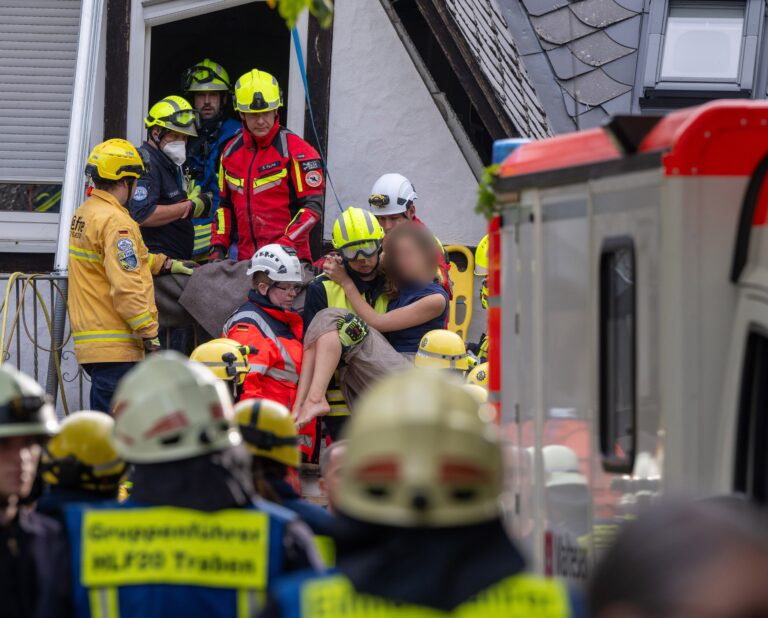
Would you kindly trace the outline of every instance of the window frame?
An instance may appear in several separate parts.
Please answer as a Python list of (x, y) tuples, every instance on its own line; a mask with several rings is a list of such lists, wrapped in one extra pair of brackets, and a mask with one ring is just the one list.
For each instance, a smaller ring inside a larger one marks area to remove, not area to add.
[[(678, 0), (659, 0), (651, 3), (649, 13), (648, 43), (643, 82), (643, 90), (640, 103), (645, 106), (663, 105), (664, 101), (679, 100), (690, 103), (691, 99), (711, 99), (723, 97), (736, 98), (751, 98), (756, 85), (756, 79), (765, 13), (765, 0), (745, 0), (745, 11), (742, 37), (739, 73), (735, 80), (719, 79), (706, 80), (688, 79), (662, 80), (661, 71), (668, 19), (671, 5)], [(692, 6), (729, 7), (730, 3), (725, 0), (681, 0)]]
[[(598, 264), (598, 390), (598, 426), (600, 455), (603, 469), (608, 473), (628, 474), (632, 473), (637, 452), (637, 367), (638, 363), (637, 336), (638, 309), (637, 300), (637, 257), (634, 238), (628, 235), (607, 237), (602, 243)], [(609, 395), (611, 380), (611, 366), (608, 360), (607, 350), (609, 343), (608, 330), (610, 305), (608, 292), (610, 288), (606, 274), (611, 272), (607, 267), (609, 259), (620, 250), (629, 250), (632, 260), (633, 284), (631, 290), (632, 322), (629, 345), (631, 346), (631, 379), (630, 383), (632, 408), (630, 416), (631, 425), (629, 433), (619, 436), (610, 434), (617, 424), (615, 418), (608, 423), (609, 416), (615, 414)], [(618, 457), (612, 452), (618, 437), (628, 437), (630, 441), (630, 447), (625, 457)]]

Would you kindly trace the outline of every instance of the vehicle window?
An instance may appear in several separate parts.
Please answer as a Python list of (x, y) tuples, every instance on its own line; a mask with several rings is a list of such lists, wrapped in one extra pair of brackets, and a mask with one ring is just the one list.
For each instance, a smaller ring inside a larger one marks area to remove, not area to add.
[(600, 296), (599, 337), (599, 405), (600, 443), (604, 470), (612, 472), (631, 473), (634, 461), (636, 436), (636, 388), (635, 384), (636, 346), (636, 272), (634, 243), (630, 237), (610, 238), (604, 243), (599, 264)]
[(742, 375), (737, 433), (735, 479), (734, 485), (736, 491), (744, 493), (765, 504), (768, 500), (768, 337), (762, 333), (751, 332), (748, 337)]

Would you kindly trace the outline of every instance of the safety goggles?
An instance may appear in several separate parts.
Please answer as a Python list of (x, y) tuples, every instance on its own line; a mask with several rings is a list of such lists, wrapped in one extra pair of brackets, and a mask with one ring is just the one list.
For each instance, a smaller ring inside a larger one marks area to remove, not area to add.
[(187, 92), (195, 84), (208, 84), (216, 80), (223, 83), (222, 91), (227, 91), (231, 90), (231, 84), (219, 73), (210, 67), (203, 65), (196, 65), (186, 70), (182, 76), (182, 89)]
[(362, 258), (360, 257), (368, 258), (372, 257), (380, 251), (381, 247), (381, 242), (377, 241), (365, 241), (363, 242), (347, 245), (338, 249), (339, 252), (345, 260), (352, 261)]
[(298, 446), (298, 437), (294, 436), (288, 437), (279, 437), (272, 433), (249, 426), (245, 425), (239, 425), (240, 432), (245, 442), (258, 448), (269, 451), (275, 448)]
[[(369, 197), (368, 203), (372, 206), (379, 208), (384, 208), (390, 203), (390, 199), (388, 195), (382, 194), (374, 194)], [(404, 198), (398, 197), (397, 202), (398, 205), (402, 206), (407, 204), (407, 200)]]
[(194, 126), (196, 129), (200, 127), (199, 115), (197, 111), (193, 110), (180, 110), (159, 119), (160, 120), (171, 124), (181, 128), (188, 128)]
[(299, 294), (305, 287), (301, 284), (297, 284), (282, 286), (278, 284), (273, 284), (269, 287), (274, 288), (282, 291), (286, 293), (292, 293)]
[(49, 397), (29, 396), (21, 396), (13, 399), (6, 404), (0, 407), (0, 424), (25, 423), (37, 422), (39, 411), (42, 407), (51, 401)]

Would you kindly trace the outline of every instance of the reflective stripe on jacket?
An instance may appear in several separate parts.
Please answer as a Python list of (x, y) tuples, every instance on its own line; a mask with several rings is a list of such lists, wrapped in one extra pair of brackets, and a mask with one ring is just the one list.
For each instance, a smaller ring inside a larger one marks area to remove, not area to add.
[(257, 140), (246, 128), (223, 149), (219, 176), (220, 188), (220, 206), (214, 221), (212, 245), (228, 248), (236, 238), (239, 260), (249, 260), (257, 249), (267, 244), (276, 243), (294, 247), (301, 259), (310, 260), (309, 233), (319, 220), (324, 208), (324, 170), (319, 154), (305, 141), (276, 122), (269, 135)]
[(291, 409), (295, 401), (303, 354), (302, 338), (303, 326), (302, 320), (298, 313), (281, 309), (269, 303), (267, 299), (252, 290), (249, 294), (249, 301), (239, 308), (227, 321), (223, 329), (223, 336), (253, 347), (257, 351), (249, 356), (250, 371), (244, 382), (242, 399), (253, 398), (267, 398), (278, 402)]
[(140, 361), (144, 356), (142, 339), (157, 336), (158, 328), (152, 274), (160, 271), (166, 258), (163, 254), (150, 254), (142, 239), (138, 225), (110, 193), (94, 189), (88, 199), (76, 210), (70, 226), (69, 255), (69, 288), (68, 305), (76, 356), (80, 363)]

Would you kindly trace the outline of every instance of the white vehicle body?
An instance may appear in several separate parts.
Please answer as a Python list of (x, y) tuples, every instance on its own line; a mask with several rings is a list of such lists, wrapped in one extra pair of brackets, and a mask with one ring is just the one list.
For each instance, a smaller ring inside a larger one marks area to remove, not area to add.
[(621, 522), (661, 492), (698, 496), (743, 491), (765, 501), (767, 488), (768, 392), (768, 195), (761, 191), (768, 153), (768, 104), (723, 101), (653, 119), (618, 119), (606, 127), (522, 145), (504, 161), (496, 187), (502, 213), (492, 222), (489, 327), (491, 363), (491, 393), (510, 441), (515, 499), (512, 512), (513, 527), (540, 572), (582, 581)]

